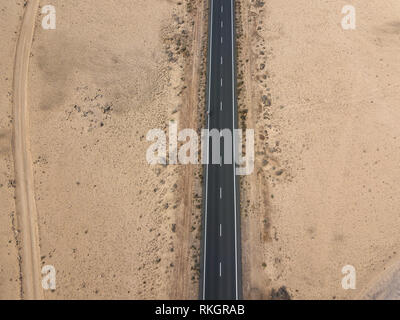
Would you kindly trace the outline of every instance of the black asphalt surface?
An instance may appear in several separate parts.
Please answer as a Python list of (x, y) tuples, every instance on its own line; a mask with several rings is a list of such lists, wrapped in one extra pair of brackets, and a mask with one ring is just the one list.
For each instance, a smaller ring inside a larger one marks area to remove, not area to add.
[[(210, 163), (204, 169), (203, 228), (200, 287), (200, 299), (216, 299), (233, 300), (242, 298), (240, 235), (239, 187), (239, 177), (234, 174), (235, 166), (231, 164), (210, 164), (212, 158), (211, 141), (209, 138), (208, 146)], [(210, 0), (208, 64), (207, 107), (210, 111), (207, 115), (207, 128), (212, 129), (229, 129), (232, 133), (237, 126), (236, 75), (234, 12), (234, 0)], [(223, 144), (221, 145), (221, 157), (225, 159)], [(234, 138), (232, 144), (235, 148), (236, 144)]]

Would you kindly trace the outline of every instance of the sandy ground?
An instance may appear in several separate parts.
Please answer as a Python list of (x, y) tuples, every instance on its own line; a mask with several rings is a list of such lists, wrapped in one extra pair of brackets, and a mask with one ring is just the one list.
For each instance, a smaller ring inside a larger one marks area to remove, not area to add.
[(20, 27), (20, 21), (23, 11), (23, 5), (19, 4), (14, 1), (9, 1), (0, 5), (0, 28), (1, 42), (8, 45), (2, 45), (0, 49), (1, 70), (0, 75), (0, 118), (0, 226), (0, 299), (17, 299), (20, 295), (20, 281), (19, 277), (20, 273), (16, 243), (16, 230), (15, 203), (14, 197), (15, 189), (15, 182), (13, 166), (13, 157), (11, 141), (12, 133), (12, 83), (15, 51)]
[[(42, 264), (53, 264), (58, 271), (58, 287), (54, 293), (46, 293), (49, 298), (168, 298), (184, 294), (173, 290), (183, 271), (190, 276), (190, 260), (180, 261), (181, 255), (189, 256), (188, 248), (182, 248), (182, 243), (188, 243), (187, 234), (182, 235), (180, 215), (183, 211), (181, 169), (176, 166), (149, 166), (145, 157), (149, 143), (145, 138), (149, 129), (165, 128), (169, 120), (178, 121), (182, 110), (185, 81), (185, 65), (191, 39), (186, 35), (192, 27), (187, 5), (179, 1), (77, 1), (52, 1), (59, 10), (57, 31), (53, 32), (37, 28), (33, 50), (30, 91), (33, 111), (31, 116), (32, 142), (38, 212), (40, 217), (40, 237)], [(174, 271), (175, 265), (180, 263), (181, 273)]]
[[(170, 119), (190, 128), (200, 128), (200, 85), (205, 80), (202, 68), (206, 26), (204, 5), (194, 6), (193, 1), (148, 0), (124, 1), (53, 1), (39, 3), (56, 6), (57, 30), (44, 30), (41, 26), (43, 16), (37, 11), (32, 48), (29, 39), (21, 41), (21, 54), (29, 53), (30, 59), (21, 58), (21, 68), (14, 71), (14, 93), (12, 89), (13, 68), (16, 44), (22, 21), (29, 26), (30, 18), (22, 19), (23, 5), (11, 4), (3, 7), (1, 14), (8, 17), (1, 24), (2, 39), (14, 45), (0, 50), (0, 54), (7, 67), (1, 75), (1, 99), (6, 108), (2, 108), (0, 144), (2, 153), (0, 194), (2, 202), (1, 229), (1, 269), (0, 298), (17, 298), (43, 297), (52, 299), (155, 298), (195, 298), (197, 294), (200, 206), (201, 200), (200, 167), (193, 167), (188, 171), (179, 166), (150, 166), (146, 160), (146, 151), (151, 143), (145, 140), (148, 130), (155, 128), (165, 129)], [(40, 259), (40, 266), (51, 265), (56, 268), (57, 290), (42, 292), (37, 295), (20, 287), (29, 287), (29, 277), (37, 284), (41, 273), (33, 267), (26, 269), (29, 259)], [(12, 125), (11, 120), (13, 93), (15, 118), (14, 129), (18, 138), (13, 150), (22, 150), (12, 157), (11, 142)], [(24, 175), (14, 181), (14, 171), (18, 174), (32, 171), (33, 186)], [(38, 243), (26, 239), (36, 227), (39, 237)], [(33, 211), (29, 203), (37, 209), (38, 222), (31, 218)], [(13, 160), (22, 164), (20, 169), (13, 169)], [(15, 220), (15, 203), (21, 207)], [(13, 230), (24, 224), (19, 233)], [(35, 1), (29, 1), (28, 12)], [(19, 196), (18, 187), (25, 192)], [(32, 193), (33, 201), (26, 200)], [(24, 82), (26, 72), (27, 89)]]
[[(398, 236), (400, 229), (398, 188), (400, 147), (399, 109), (400, 61), (398, 57), (400, 26), (399, 18), (400, 6), (399, 1), (351, 1), (357, 11), (357, 29), (345, 32), (341, 27), (341, 8), (349, 2), (341, 1), (278, 1), (243, 1), (238, 5), (240, 29), (239, 73), (244, 83), (241, 87), (241, 98), (242, 125), (256, 130), (256, 170), (255, 175), (242, 179), (244, 285), (246, 298), (343, 299), (356, 298), (369, 287), (378, 287), (385, 269), (397, 261), (400, 244)], [(342, 290), (342, 267), (349, 264), (356, 268), (356, 290)]]

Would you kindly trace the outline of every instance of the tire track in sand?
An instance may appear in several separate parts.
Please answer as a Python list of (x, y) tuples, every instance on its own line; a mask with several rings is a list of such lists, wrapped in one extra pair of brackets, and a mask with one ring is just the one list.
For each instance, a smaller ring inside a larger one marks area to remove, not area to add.
[(43, 292), (40, 283), (40, 254), (36, 207), (34, 191), (34, 186), (31, 157), (29, 145), (29, 133), (27, 91), (28, 72), (31, 46), (32, 44), (36, 13), (39, 8), (39, 0), (29, 0), (26, 5), (16, 49), (13, 82), (13, 139), (12, 143), (14, 159), (14, 165), (16, 184), (16, 213), (19, 233), (18, 236), (18, 243), (20, 256), (21, 288), (21, 298), (26, 299), (43, 299)]

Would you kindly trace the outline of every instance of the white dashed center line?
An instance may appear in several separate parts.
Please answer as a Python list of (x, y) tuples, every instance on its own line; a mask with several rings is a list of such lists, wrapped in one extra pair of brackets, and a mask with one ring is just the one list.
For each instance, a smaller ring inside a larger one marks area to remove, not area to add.
[(220, 102), (220, 110), (221, 112), (223, 108), (223, 104), (221, 100)]
[(221, 78), (220, 86), (222, 87), (223, 85), (223, 79)]
[(223, 5), (221, 5), (221, 13), (223, 13)]
[(222, 66), (223, 62), (223, 57), (221, 55), (221, 60), (220, 61), (222, 62), (220, 62)]
[(222, 199), (222, 187), (220, 187), (220, 199)]
[(219, 232), (220, 230), (219, 234), (221, 238), (222, 236), (222, 224), (220, 224), (220, 229)]
[(219, 276), (222, 277), (222, 265), (220, 261), (219, 266)]
[(222, 19), (221, 21), (221, 28), (223, 28), (223, 24), (224, 26)]
[(221, 45), (223, 42), (223, 37), (221, 35)]

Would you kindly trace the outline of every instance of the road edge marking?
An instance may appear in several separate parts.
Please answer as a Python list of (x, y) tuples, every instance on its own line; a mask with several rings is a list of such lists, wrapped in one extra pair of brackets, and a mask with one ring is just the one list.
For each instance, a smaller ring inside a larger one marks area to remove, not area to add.
[(208, 99), (207, 104), (208, 104), (207, 108), (208, 112), (207, 129), (207, 152), (206, 175), (206, 180), (205, 182), (206, 186), (205, 195), (205, 208), (204, 237), (203, 260), (203, 300), (205, 300), (205, 295), (206, 271), (206, 267), (207, 235), (207, 217), (208, 211), (207, 213), (208, 201), (208, 178), (209, 156), (209, 141), (210, 135), (209, 137), (210, 117), (210, 113), (211, 81), (212, 59), (212, 44), (213, 34), (212, 36), (213, 28), (213, 16), (214, 0), (211, 0), (211, 9), (210, 26), (209, 53), (210, 51), (209, 60), (209, 69), (208, 92)]
[(239, 298), (238, 289), (238, 256), (237, 233), (237, 211), (236, 188), (236, 164), (235, 157), (236, 155), (235, 126), (235, 69), (234, 60), (235, 62), (234, 55), (234, 15), (234, 0), (231, 0), (231, 25), (232, 39), (231, 38), (232, 45), (232, 96), (233, 118), (233, 128), (232, 126), (233, 132), (232, 134), (233, 138), (233, 162), (232, 160), (233, 168), (234, 190), (234, 213), (235, 235), (235, 278), (236, 300), (240, 299)]

